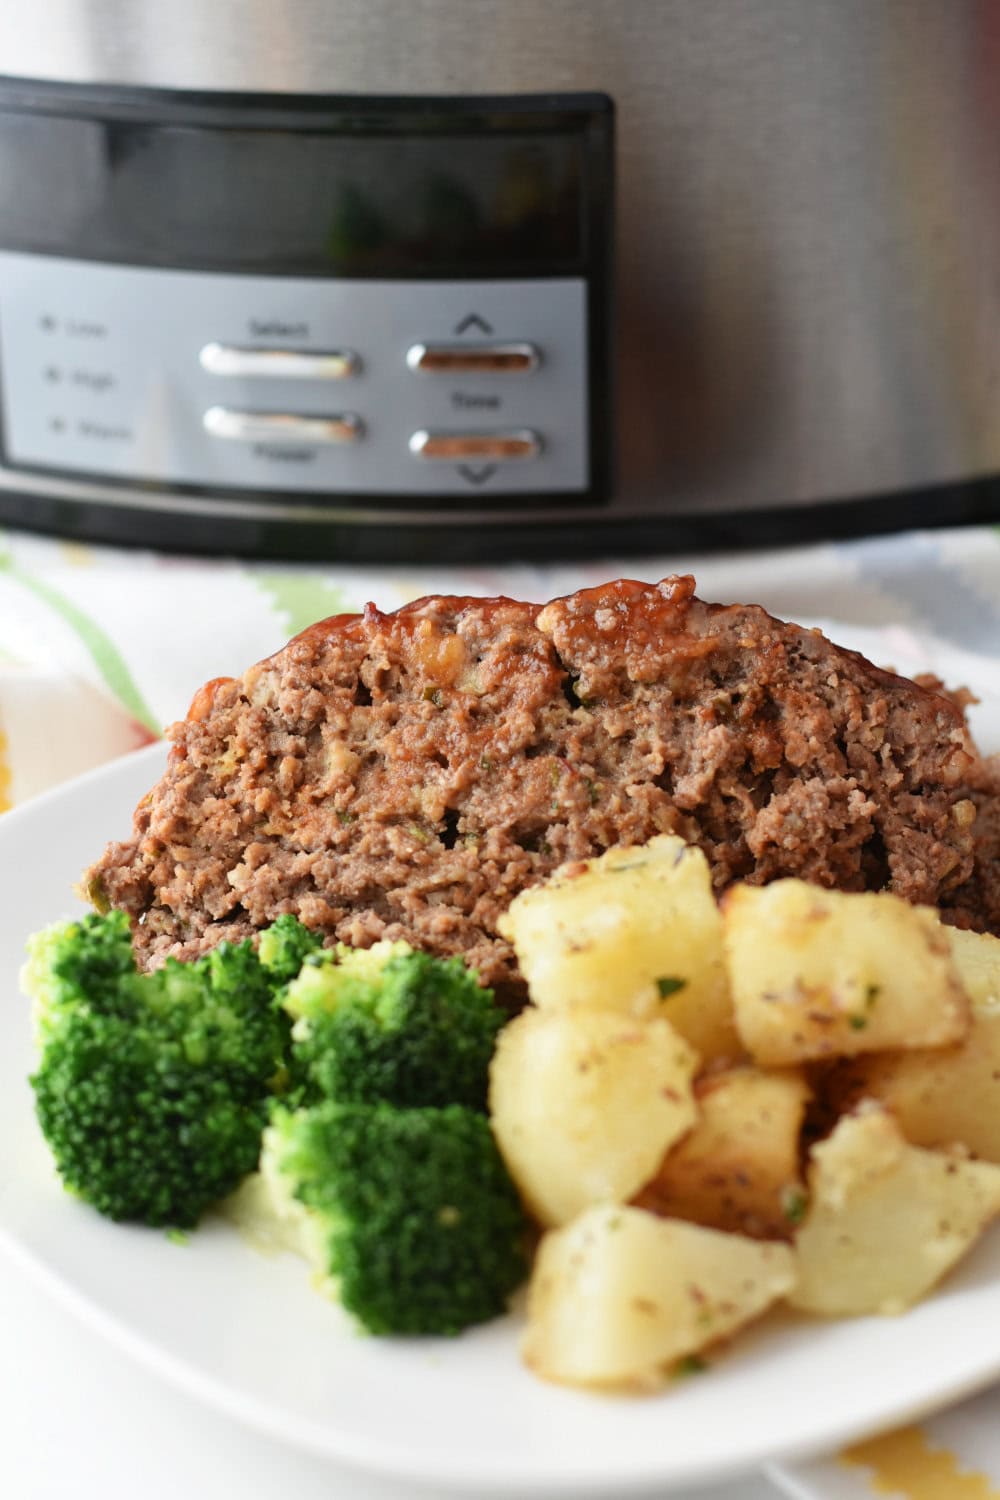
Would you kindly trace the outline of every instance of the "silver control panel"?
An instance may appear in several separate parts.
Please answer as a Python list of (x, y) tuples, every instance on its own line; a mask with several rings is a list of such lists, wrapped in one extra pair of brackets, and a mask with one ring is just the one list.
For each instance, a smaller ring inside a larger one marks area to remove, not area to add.
[(0, 252), (0, 365), (5, 463), (92, 475), (263, 491), (452, 496), (579, 491), (589, 485), (586, 282), (577, 278), (494, 281), (387, 281), (248, 276), (154, 269)]

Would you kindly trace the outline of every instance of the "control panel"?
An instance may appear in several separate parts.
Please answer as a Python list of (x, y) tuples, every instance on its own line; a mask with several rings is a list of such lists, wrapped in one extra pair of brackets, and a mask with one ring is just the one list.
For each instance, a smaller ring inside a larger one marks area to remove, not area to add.
[(176, 485), (336, 494), (451, 497), (579, 492), (589, 484), (588, 285), (581, 277), (493, 280), (389, 280), (247, 275), (124, 265), (0, 251), (0, 348), (3, 453), (7, 465)]

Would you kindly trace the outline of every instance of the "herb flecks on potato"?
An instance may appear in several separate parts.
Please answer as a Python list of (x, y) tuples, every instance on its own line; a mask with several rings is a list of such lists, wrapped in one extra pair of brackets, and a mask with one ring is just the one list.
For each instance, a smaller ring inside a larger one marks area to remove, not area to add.
[(799, 1281), (789, 1300), (799, 1309), (831, 1316), (899, 1313), (923, 1297), (965, 1253), (1000, 1210), (1000, 1168), (910, 1146), (892, 1115), (870, 1104), (856, 1114), (841, 1119), (830, 1136), (813, 1149), (809, 1177), (810, 1208), (795, 1239)]
[(970, 1005), (953, 960), (949, 940), (936, 913), (885, 893), (845, 893), (823, 890), (796, 880), (781, 880), (766, 887), (734, 886), (723, 897), (724, 943), (739, 1034), (756, 1062), (772, 1067), (877, 1051), (944, 1046), (962, 1040), (969, 1029)]
[(691, 1084), (698, 1056), (662, 1017), (643, 1020), (611, 1010), (544, 1010), (529, 1008), (502, 1031), (491, 1066), (490, 1093), (491, 1123), (507, 1167), (534, 1217), (544, 1226), (561, 1225), (592, 1204), (627, 1201), (650, 1178), (667, 1148), (689, 1130), (697, 1117)]
[(804, 1211), (806, 1191), (800, 1168), (800, 1140), (804, 1115), (811, 1090), (801, 1069), (768, 1071), (746, 1066), (702, 1077), (695, 1085), (697, 1119), (690, 1132), (667, 1152), (656, 1171), (634, 1202), (656, 1213), (755, 1238), (790, 1239)]
[(633, 1016), (664, 1016), (704, 1059), (739, 1056), (743, 1049), (736, 1033), (722, 947), (722, 927), (706, 856), (674, 835), (663, 835), (640, 847), (618, 847), (597, 858), (564, 866), (548, 881), (518, 895), (500, 922), (500, 932), (513, 943), (534, 1004), (542, 1008), (575, 1007), (615, 1008)]
[(781, 1244), (766, 1244), (680, 1222), (660, 1219), (637, 1208), (593, 1207), (565, 1228), (550, 1232), (542, 1239), (529, 1289), (529, 1319), (522, 1350), (527, 1364), (541, 1377), (562, 1383), (595, 1386), (649, 1386), (662, 1381), (681, 1360), (732, 1334), (792, 1289), (796, 1275), (793, 1251)]

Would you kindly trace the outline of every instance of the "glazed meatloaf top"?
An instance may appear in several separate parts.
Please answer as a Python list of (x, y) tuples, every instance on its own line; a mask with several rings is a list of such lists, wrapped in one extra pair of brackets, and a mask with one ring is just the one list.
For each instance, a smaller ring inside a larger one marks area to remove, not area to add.
[(756, 606), (704, 604), (687, 576), (652, 585), (620, 580), (539, 607), (506, 599), (426, 598), (388, 615), (375, 608), (322, 621), (237, 679), (216, 679), (197, 693), (187, 719), (172, 727), (169, 769), (136, 810), (131, 839), (112, 844), (84, 878), (92, 900), (130, 913), (141, 963), (196, 955), (221, 940), (242, 938), (286, 912), (353, 946), (401, 937), (440, 954), (460, 954), (513, 1002), (521, 992), (515, 961), (495, 924), (515, 894), (563, 863), (672, 830), (703, 847), (719, 889), (738, 877), (760, 883), (789, 874), (844, 890), (888, 888), (913, 901), (935, 904), (964, 925), (998, 926), (992, 856), (976, 829), (996, 835), (991, 788), (969, 738), (961, 707), (943, 692), (902, 679), (827, 641), (821, 634), (777, 621)]

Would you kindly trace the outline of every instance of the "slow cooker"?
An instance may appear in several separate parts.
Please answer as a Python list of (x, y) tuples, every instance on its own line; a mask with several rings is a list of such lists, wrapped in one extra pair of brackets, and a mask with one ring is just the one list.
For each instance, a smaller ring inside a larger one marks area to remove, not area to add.
[(65, 534), (182, 548), (310, 557), (463, 558), (764, 541), (979, 518), (998, 512), (1000, 460), (1000, 6), (978, 0), (216, 0), (0, 0), (0, 520)]

